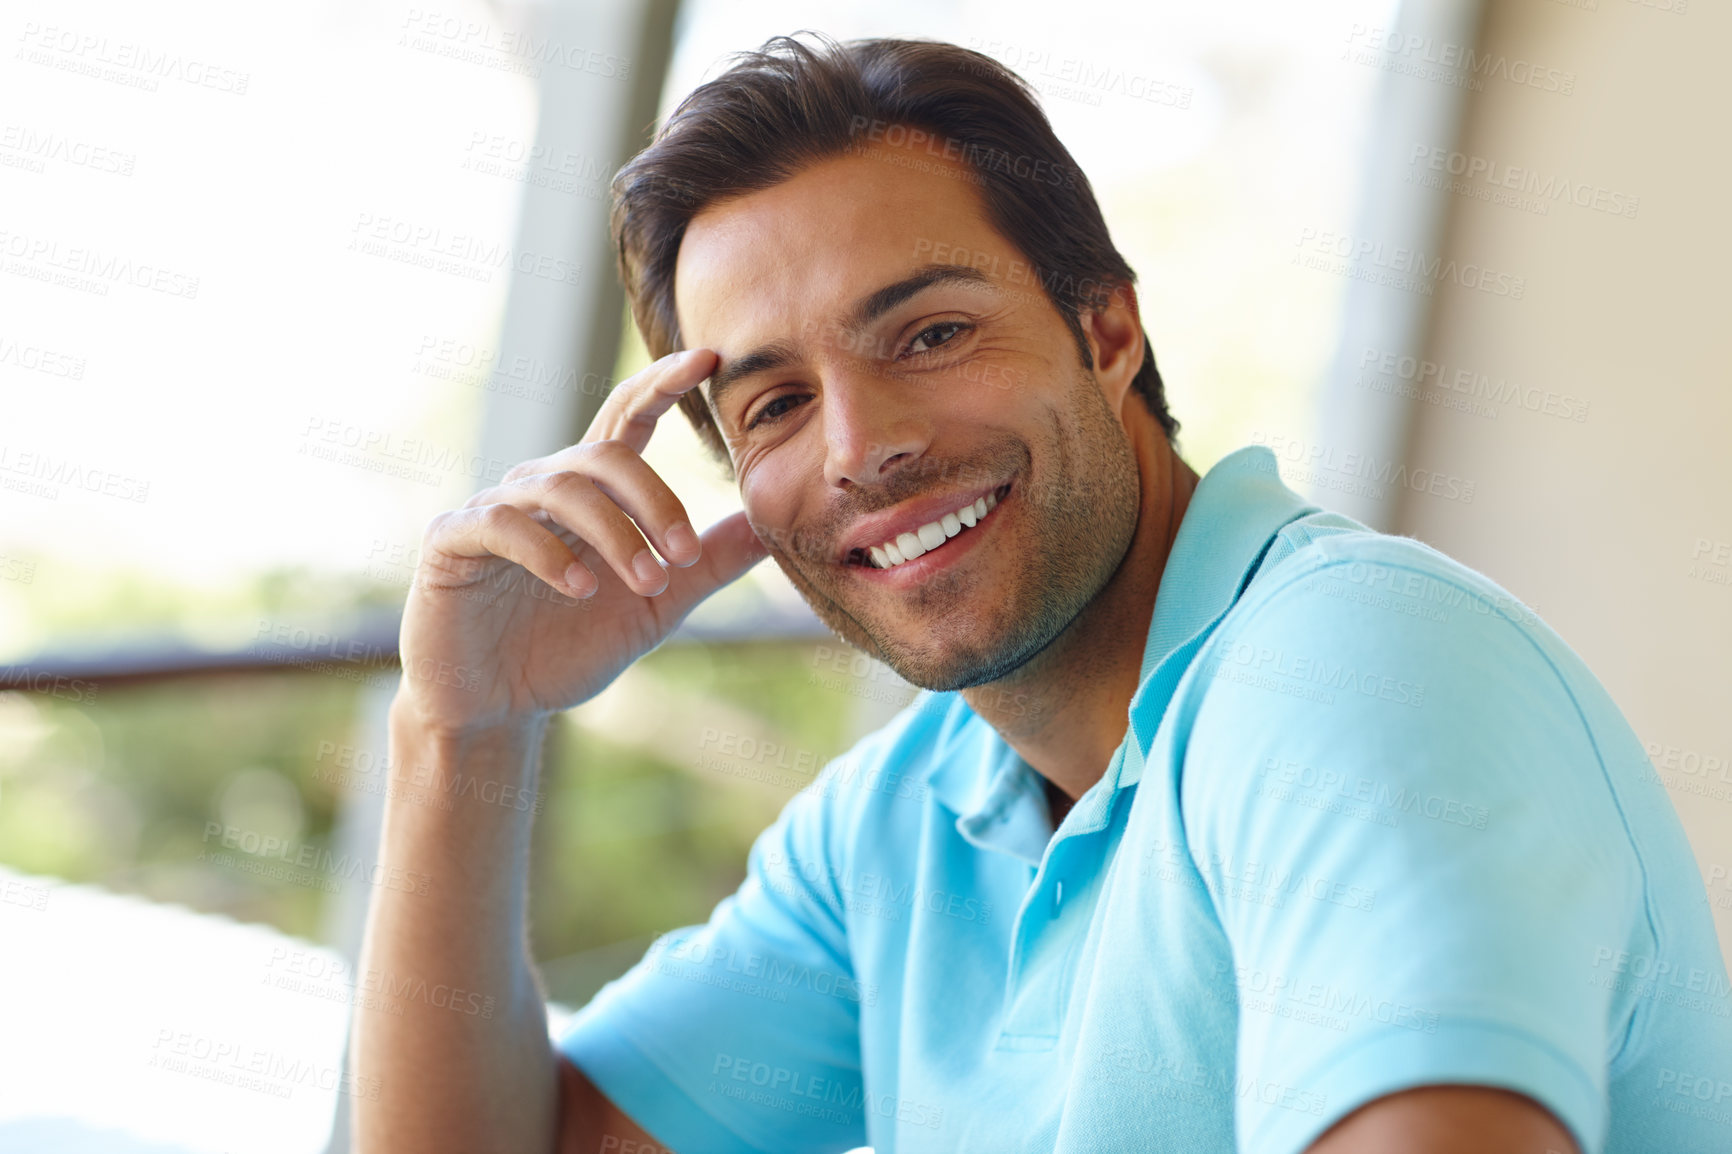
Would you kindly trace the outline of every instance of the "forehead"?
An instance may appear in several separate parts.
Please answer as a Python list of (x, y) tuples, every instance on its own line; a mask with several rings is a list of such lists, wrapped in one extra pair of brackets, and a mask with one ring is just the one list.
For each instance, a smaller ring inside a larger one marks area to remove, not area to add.
[(818, 161), (775, 186), (709, 206), (688, 224), (675, 267), (675, 305), (685, 347), (713, 347), (725, 357), (763, 340), (796, 337), (803, 323), (833, 319), (856, 300), (927, 262), (966, 264), (1004, 254), (1010, 247), (987, 222), (972, 168), (915, 150), (886, 148)]

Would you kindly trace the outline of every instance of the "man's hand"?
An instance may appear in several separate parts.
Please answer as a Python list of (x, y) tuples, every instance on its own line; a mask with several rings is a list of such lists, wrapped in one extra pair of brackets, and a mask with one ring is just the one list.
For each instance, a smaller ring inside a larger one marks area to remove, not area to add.
[[(717, 358), (707, 349), (662, 358), (613, 390), (579, 444), (512, 468), (499, 485), (474, 495), (463, 507), (437, 516), (428, 527), (401, 631), (405, 704), (431, 728), (454, 733), (479, 730), (569, 708), (598, 694), (630, 664), (665, 639), (700, 600), (737, 578), (766, 554), (741, 513), (724, 519), (698, 539), (680, 501), (641, 456), (660, 417), (712, 371)], [(651, 547), (675, 568), (663, 569)]]
[(1431, 1085), (1399, 1092), (1374, 1100), (1345, 1117), (1308, 1148), (1307, 1154), (1575, 1154), (1580, 1154), (1568, 1131), (1552, 1114), (1529, 1097), (1507, 1090), (1471, 1085)]
[[(725, 519), (698, 540), (680, 502), (641, 457), (658, 419), (714, 369), (715, 354), (703, 350), (663, 359), (615, 388), (579, 444), (513, 469), (500, 484), (432, 521), (401, 629), (404, 678), (390, 714), (390, 765), (405, 767), (444, 804), (428, 804), (419, 790), (388, 794), (379, 865), (430, 880), (423, 892), (378, 888), (372, 899), (361, 967), (391, 986), (472, 990), (491, 1012), (473, 1014), (409, 999), (386, 1009), (356, 1005), (353, 1050), (356, 1073), (379, 1091), (354, 1103), (355, 1146), (372, 1154), (482, 1154), (493, 1151), (595, 1150), (648, 1137), (550, 1046), (544, 998), (527, 951), (527, 888), (532, 811), (450, 787), (460, 780), (510, 785), (515, 798), (536, 792), (543, 734), (551, 714), (591, 698), (675, 629), (692, 607), (766, 555), (742, 513)], [(664, 571), (650, 547), (675, 567)]]

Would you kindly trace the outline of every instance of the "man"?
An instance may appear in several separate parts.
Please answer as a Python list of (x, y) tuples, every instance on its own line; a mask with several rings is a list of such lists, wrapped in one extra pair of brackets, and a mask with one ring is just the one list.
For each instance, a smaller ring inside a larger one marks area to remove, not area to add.
[[(674, 932), (584, 1009), (554, 1048), (525, 944), (529, 813), (509, 807), (388, 805), (383, 861), (439, 879), (427, 894), (377, 894), (365, 965), (494, 998), (494, 1013), (358, 1014), (355, 1062), (381, 1093), (354, 1105), (362, 1150), (436, 1151), (1055, 1151), (1508, 1154), (1732, 1149), (1732, 1046), (1726, 973), (1689, 845), (1636, 739), (1597, 683), (1559, 638), (1495, 585), (1416, 542), (1378, 535), (1304, 503), (1280, 484), (1266, 449), (1240, 450), (1200, 479), (1179, 457), (1127, 266), (1112, 245), (1091, 192), (1024, 87), (986, 58), (945, 44), (882, 41), (813, 47), (777, 39), (692, 95), (616, 182), (615, 228), (635, 315), (657, 362), (613, 392), (581, 444), (523, 466), (431, 525), (403, 626), (404, 685), (392, 710), (393, 761), (424, 776), (533, 792), (547, 717), (593, 696), (671, 632), (696, 603), (769, 553), (836, 633), (929, 691), (802, 791), (754, 845), (746, 883), (702, 926)], [(678, 500), (639, 456), (660, 416), (678, 403), (734, 471), (745, 508), (697, 538)], [(478, 688), (428, 670), (481, 670)]]

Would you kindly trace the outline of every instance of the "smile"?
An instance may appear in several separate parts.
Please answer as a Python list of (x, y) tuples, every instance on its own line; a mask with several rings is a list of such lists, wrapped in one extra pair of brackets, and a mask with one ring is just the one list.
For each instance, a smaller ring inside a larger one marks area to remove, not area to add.
[(912, 530), (902, 532), (878, 544), (852, 550), (847, 559), (849, 564), (884, 569), (893, 569), (911, 562), (946, 545), (950, 540), (969, 531), (983, 521), (996, 506), (1010, 486), (1007, 484)]

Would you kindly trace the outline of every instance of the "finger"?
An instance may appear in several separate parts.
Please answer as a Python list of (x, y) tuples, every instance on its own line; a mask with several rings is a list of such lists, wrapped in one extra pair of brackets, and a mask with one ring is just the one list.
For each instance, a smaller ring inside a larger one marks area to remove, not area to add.
[(615, 502), (638, 527), (667, 561), (684, 568), (700, 558), (700, 540), (682, 503), (660, 475), (640, 455), (622, 440), (605, 440), (576, 446), (575, 470), (590, 478), (599, 490)]
[(494, 556), (516, 563), (558, 591), (577, 598), (587, 598), (600, 588), (596, 575), (555, 534), (522, 509), (504, 502), (446, 512), (433, 520), (423, 542), (423, 557), (442, 555), (457, 558), (479, 558)]
[(674, 406), (680, 397), (709, 377), (717, 362), (716, 354), (709, 349), (693, 349), (664, 357), (614, 388), (607, 397), (580, 443), (619, 439), (640, 454), (644, 451), (661, 416)]
[(663, 599), (679, 620), (710, 595), (741, 577), (769, 553), (752, 529), (743, 510), (724, 518), (704, 532), (701, 539), (702, 551), (699, 560), (688, 568), (670, 572), (670, 587)]
[(630, 517), (586, 475), (571, 470), (533, 476), (487, 491), (488, 503), (506, 504), (529, 514), (543, 514), (590, 546), (630, 589), (644, 596), (655, 596), (667, 588), (667, 573)]
[[(521, 462), (510, 468), (500, 480), (506, 484), (529, 476), (571, 468), (577, 452), (586, 444), (617, 439), (642, 454), (657, 422), (687, 391), (709, 378), (717, 358), (711, 350), (701, 349), (667, 355), (617, 386), (609, 394), (581, 440), (550, 455)], [(469, 499), (476, 504), (480, 494)]]

